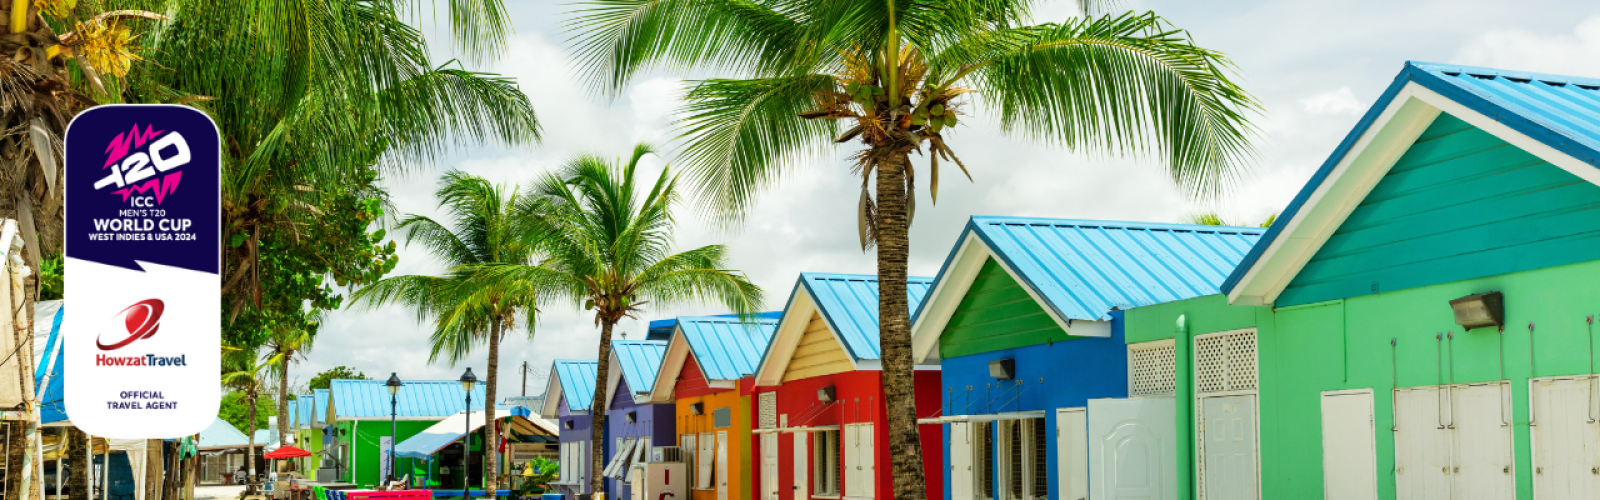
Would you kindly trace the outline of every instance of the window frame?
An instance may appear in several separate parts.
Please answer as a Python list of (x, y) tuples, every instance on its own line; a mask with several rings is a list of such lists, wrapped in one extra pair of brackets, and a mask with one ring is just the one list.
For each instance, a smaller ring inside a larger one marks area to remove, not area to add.
[(841, 470), (843, 449), (840, 442), (842, 430), (836, 429), (813, 431), (812, 436), (812, 485), (811, 496), (822, 497), (840, 497), (842, 493), (842, 477)]

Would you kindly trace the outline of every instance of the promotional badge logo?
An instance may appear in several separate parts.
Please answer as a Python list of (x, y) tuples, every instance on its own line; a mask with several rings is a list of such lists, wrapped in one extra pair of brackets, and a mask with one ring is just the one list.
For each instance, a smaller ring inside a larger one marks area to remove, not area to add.
[(62, 323), (64, 403), (72, 423), (92, 435), (128, 439), (172, 438), (199, 433), (214, 422), (220, 398), (221, 303), (220, 298), (220, 144), (217, 126), (201, 110), (175, 105), (111, 105), (92, 108), (74, 118), (65, 133), (65, 303)]

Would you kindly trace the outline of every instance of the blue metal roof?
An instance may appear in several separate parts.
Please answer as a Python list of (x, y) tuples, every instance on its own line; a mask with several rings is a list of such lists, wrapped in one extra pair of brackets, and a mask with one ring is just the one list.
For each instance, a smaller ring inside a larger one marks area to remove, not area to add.
[(299, 425), (299, 421), (298, 400), (287, 401), (287, 410), (285, 414), (291, 430), (292, 429)]
[(1298, 214), (1311, 195), (1408, 83), (1416, 83), (1529, 137), (1600, 169), (1600, 79), (1530, 73), (1487, 68), (1407, 61), (1402, 71), (1305, 185), (1255, 247), (1247, 255), (1222, 285), (1221, 290), (1227, 293), (1233, 289), (1287, 224)]
[(598, 362), (591, 360), (555, 360), (550, 376), (557, 377), (560, 384), (563, 398), (566, 402), (570, 411), (588, 411), (591, 405), (596, 386), (596, 380), (598, 369)]
[(612, 349), (618, 361), (624, 379), (630, 389), (636, 392), (647, 392), (652, 387), (660, 369), (668, 343), (664, 341), (647, 340), (643, 341), (625, 340), (614, 340)]
[[(1110, 320), (1112, 311), (1218, 293), (1218, 287), (1266, 230), (1258, 228), (1133, 222), (975, 216), (970, 220), (959, 241), (974, 233), (1028, 286), (1062, 320)], [(955, 247), (938, 274), (942, 279), (960, 247)], [(922, 312), (919, 306), (913, 319)]]
[[(832, 274), (826, 273), (801, 273), (796, 292), (802, 287), (806, 290), (823, 318), (839, 336), (850, 353), (857, 359), (881, 359), (878, 305), (878, 277), (873, 275)], [(932, 288), (933, 277), (907, 277), (908, 308), (913, 311), (918, 309), (923, 299)]]
[(678, 317), (678, 325), (707, 380), (737, 380), (743, 376), (755, 373), (766, 350), (774, 337), (781, 311), (753, 315), (750, 322), (740, 322), (736, 316)]
[(247, 446), (249, 437), (225, 420), (218, 418), (211, 425), (200, 433), (197, 443), (198, 447), (204, 449), (210, 448), (241, 447)]
[[(653, 320), (648, 323), (648, 328), (646, 340), (655, 340), (668, 341), (672, 338), (672, 333), (676, 330), (679, 318), (671, 318), (669, 319)], [(782, 315), (782, 311), (769, 311), (767, 312), (754, 313), (752, 316), (758, 319), (780, 319)], [(708, 317), (725, 318), (737, 318), (738, 314), (726, 314), (722, 315), (714, 315)]]
[(309, 394), (305, 394), (297, 396), (297, 402), (303, 403), (297, 406), (296, 419), (301, 427), (310, 427), (313, 422), (315, 413), (317, 408), (315, 395)]
[[(406, 380), (396, 397), (395, 415), (400, 418), (442, 418), (463, 411), (466, 403), (460, 382), (452, 380)], [(330, 383), (336, 419), (389, 418), (391, 414), (391, 398), (385, 385), (386, 380), (365, 380), (339, 379)], [(472, 393), (473, 406), (481, 408), (485, 398), (485, 384), (479, 383), (474, 386)]]
[(327, 424), (327, 414), (328, 404), (331, 400), (330, 389), (314, 389), (313, 392), (314, 404), (315, 404), (313, 416), (316, 423)]

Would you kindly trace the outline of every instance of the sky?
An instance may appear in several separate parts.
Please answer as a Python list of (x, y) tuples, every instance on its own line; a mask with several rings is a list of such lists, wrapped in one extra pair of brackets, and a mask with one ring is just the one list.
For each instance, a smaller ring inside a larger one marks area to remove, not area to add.
[[(977, 106), (946, 139), (972, 171), (972, 183), (948, 173), (937, 205), (920, 192), (912, 230), (911, 275), (934, 276), (971, 215), (1175, 222), (1202, 211), (1218, 211), (1227, 221), (1255, 225), (1281, 210), (1409, 60), (1484, 66), (1533, 72), (1600, 77), (1600, 4), (1583, 0), (1360, 0), (1352, 1), (1256, 0), (1221, 2), (1135, 0), (1118, 3), (1119, 9), (1151, 10), (1189, 33), (1198, 45), (1226, 53), (1236, 65), (1238, 82), (1263, 103), (1263, 113), (1252, 120), (1261, 131), (1253, 143), (1258, 154), (1246, 179), (1219, 201), (1193, 201), (1174, 188), (1157, 161), (1068, 150), (1001, 133), (995, 120)], [(673, 160), (674, 119), (682, 84), (679, 75), (646, 74), (614, 99), (596, 98), (579, 79), (565, 41), (570, 2), (507, 0), (515, 32), (500, 59), (473, 68), (513, 77), (532, 103), (544, 127), (543, 143), (518, 148), (472, 148), (435, 164), (419, 165), (383, 179), (399, 213), (440, 216), (432, 194), (441, 173), (456, 168), (507, 186), (525, 185), (575, 154), (592, 153), (621, 159), (640, 141), (660, 145), (663, 155), (646, 161), (651, 179)], [(855, 149), (847, 144), (829, 158), (801, 169), (764, 194), (741, 227), (728, 229), (713, 224), (686, 205), (678, 209), (677, 249), (722, 243), (730, 248), (731, 268), (741, 270), (766, 291), (768, 310), (780, 309), (793, 291), (799, 272), (875, 273), (875, 258), (861, 250), (856, 234), (856, 204), (860, 185), (843, 159)], [(344, 364), (380, 380), (395, 372), (403, 379), (457, 379), (467, 366), (484, 379), (487, 350), (480, 348), (459, 364), (429, 361), (429, 327), (404, 308), (360, 308), (330, 312), (311, 352), (290, 374), (301, 384), (322, 370)], [(499, 397), (523, 394), (521, 365), (530, 366), (526, 395), (541, 395), (553, 359), (595, 359), (600, 331), (578, 303), (544, 304), (538, 324), (512, 332), (501, 347)], [(643, 338), (646, 320), (725, 312), (714, 304), (652, 304), (642, 319), (618, 325), (628, 338)], [(401, 243), (400, 262), (393, 274), (440, 274), (444, 267), (420, 247)], [(447, 31), (419, 18), (439, 62), (454, 58)], [(1075, 14), (1074, 0), (1048, 2), (1035, 11), (1036, 22), (1062, 21)]]

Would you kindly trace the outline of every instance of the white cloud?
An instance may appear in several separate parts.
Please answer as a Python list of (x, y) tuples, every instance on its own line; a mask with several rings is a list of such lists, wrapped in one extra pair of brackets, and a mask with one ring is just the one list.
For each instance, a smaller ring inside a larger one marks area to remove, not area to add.
[(1322, 93), (1298, 101), (1307, 111), (1314, 114), (1358, 114), (1363, 111), (1364, 106), (1355, 96), (1350, 87), (1343, 87), (1337, 90)]
[(1515, 28), (1491, 30), (1464, 45), (1451, 60), (1462, 64), (1512, 69), (1533, 72), (1600, 77), (1600, 15), (1594, 15), (1581, 22), (1569, 32), (1544, 33)]

